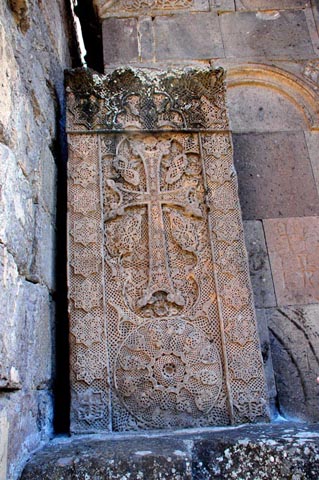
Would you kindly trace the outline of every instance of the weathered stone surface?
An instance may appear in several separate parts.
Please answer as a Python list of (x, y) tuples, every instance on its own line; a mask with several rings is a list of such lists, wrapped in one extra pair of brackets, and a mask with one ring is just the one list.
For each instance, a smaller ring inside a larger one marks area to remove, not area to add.
[(319, 303), (319, 273), (318, 269), (319, 247), (319, 217), (305, 217), (303, 218), (269, 219), (264, 221), (265, 234), (269, 253), (271, 266), (278, 305), (288, 305), (314, 303)]
[(155, 436), (136, 436), (74, 439), (65, 439), (54, 443), (31, 458), (22, 475), (21, 480), (83, 480), (90, 478), (100, 480), (133, 478), (143, 480), (170, 479), (170, 480), (247, 479), (253, 478), (268, 479), (274, 478), (283, 480), (294, 479), (317, 480), (319, 473), (318, 461), (319, 443), (319, 431), (317, 425), (296, 425), (287, 422), (270, 426), (262, 425), (258, 426), (213, 430), (195, 430), (189, 433), (175, 433), (171, 435)]
[(110, 18), (103, 21), (103, 48), (104, 62), (105, 66), (114, 65), (126, 65), (137, 61), (139, 57), (137, 26), (137, 19), (133, 18), (122, 19), (114, 18)]
[[(51, 298), (45, 283), (53, 289), (52, 266), (55, 261), (55, 251), (51, 240), (52, 224), (55, 220), (57, 165), (61, 165), (59, 158), (58, 132), (63, 110), (64, 84), (64, 70), (71, 62), (68, 43), (71, 39), (69, 28), (71, 22), (67, 17), (68, 8), (63, 0), (40, 2), (33, 0), (13, 0), (0, 2), (0, 160), (0, 392), (0, 412), (6, 410), (9, 424), (8, 441), (8, 456), (6, 480), (15, 480), (30, 451), (38, 447), (52, 432), (52, 402), (51, 398), (53, 333), (53, 314), (51, 310)], [(0, 444), (5, 435), (4, 430), (0, 435)]]
[(210, 5), (212, 10), (217, 10), (217, 12), (223, 12), (234, 11), (235, 9), (235, 0), (210, 0)]
[(0, 413), (0, 479), (6, 480), (7, 476), (7, 466), (8, 446), (8, 437), (9, 425), (7, 417), (7, 413), (4, 408)]
[(138, 31), (140, 47), (140, 54), (142, 61), (153, 60), (155, 55), (155, 43), (153, 23), (152, 17), (148, 16), (149, 17), (143, 17), (139, 19), (138, 26)]
[(238, 11), (245, 10), (250, 10), (254, 11), (259, 10), (276, 10), (293, 9), (310, 7), (311, 5), (310, 0), (236, 0), (236, 8)]
[(240, 189), (239, 189), (243, 218), (248, 220), (255, 219), (302, 216), (307, 215), (315, 215), (319, 213), (319, 198), (314, 179), (303, 132), (255, 134), (239, 134), (233, 136), (235, 164), (238, 173)]
[(0, 390), (14, 390), (23, 388), (41, 388), (50, 382), (52, 365), (51, 346), (51, 332), (52, 328), (51, 323), (50, 300), (47, 288), (23, 280), (20, 276), (13, 258), (5, 247), (1, 246), (0, 275), (1, 282), (0, 297), (1, 314), (0, 331)]
[(6, 412), (6, 423), (4, 433), (7, 428), (8, 430), (7, 459), (7, 476), (4, 480), (16, 480), (19, 476), (26, 462), (34, 450), (44, 445), (52, 435), (53, 405), (52, 394), (47, 391), (34, 391), (22, 391), (10, 393), (2, 393), (0, 396), (0, 412)]
[[(243, 236), (236, 177), (233, 167), (231, 141), (228, 131), (222, 131), (228, 120), (223, 113), (224, 98), (223, 79), (220, 69), (173, 71), (149, 77), (138, 70), (116, 70), (109, 76), (92, 78), (83, 72), (70, 72), (68, 118), (71, 125), (82, 126), (86, 120), (89, 128), (96, 123), (86, 116), (86, 111), (95, 110), (95, 98), (111, 90), (116, 101), (113, 118), (111, 100), (107, 103), (109, 134), (94, 128), (90, 135), (82, 135), (73, 128), (69, 133), (69, 251), (69, 304), (71, 336), (72, 433), (116, 431), (220, 425), (258, 421), (267, 417), (265, 384)], [(92, 94), (84, 87), (86, 80), (93, 83)], [(197, 132), (186, 132), (193, 121)], [(104, 220), (104, 235), (101, 231), (101, 213)], [(221, 366), (226, 354), (227, 365)], [(139, 132), (128, 130), (138, 126)], [(123, 100), (123, 110), (117, 107)], [(122, 132), (115, 131), (118, 123)], [(106, 331), (104, 318), (108, 318)]]
[(173, 16), (157, 17), (154, 23), (156, 43), (156, 56), (157, 60), (197, 59), (208, 59), (224, 56), (222, 40), (217, 13), (210, 13), (198, 13), (191, 15), (184, 14)]
[(239, 12), (222, 15), (220, 19), (226, 58), (253, 57), (262, 57), (272, 59), (277, 58), (288, 59), (309, 58), (315, 55), (304, 11), (302, 10), (294, 11), (275, 11), (267, 13)]
[[(223, 130), (228, 128), (228, 121), (225, 103), (224, 69), (220, 68), (208, 68), (202, 69), (194, 68), (175, 71), (170, 71), (169, 75), (162, 71), (155, 76), (150, 71), (138, 69), (127, 68), (116, 70), (107, 75), (97, 75), (86, 69), (77, 69), (66, 72), (66, 81), (68, 96), (67, 130), (73, 133), (86, 131), (95, 133), (108, 131), (125, 132), (134, 130), (165, 131)], [(107, 104), (104, 98), (108, 98)]]
[(270, 307), (276, 305), (276, 301), (268, 254), (264, 235), (263, 226), (261, 221), (245, 221), (244, 223), (245, 241), (249, 260), (250, 272), (254, 294), (255, 306), (258, 307)]
[(309, 154), (313, 172), (318, 192), (319, 192), (319, 132), (305, 132), (306, 140)]
[(156, 15), (176, 13), (188, 11), (209, 11), (209, 0), (149, 0), (146, 2), (143, 0), (93, 0), (98, 11), (100, 18), (106, 18), (113, 15), (122, 15), (120, 16), (131, 15), (129, 16), (147, 14)]
[(14, 256), (21, 274), (25, 274), (29, 272), (34, 231), (34, 208), (32, 200), (32, 192), (30, 184), (25, 177), (21, 169), (18, 165), (15, 156), (9, 148), (0, 143), (0, 174), (1, 194), (0, 217), (0, 239), (2, 244), (6, 245), (9, 250)]
[(256, 309), (257, 322), (262, 354), (264, 363), (265, 375), (267, 384), (269, 405), (271, 418), (276, 418), (277, 413), (277, 392), (275, 380), (272, 356), (271, 352), (269, 330), (267, 314), (268, 310), (264, 309)]
[(297, 307), (286, 307), (265, 310), (265, 315), (268, 321), (270, 333), (270, 341), (277, 392), (277, 404), (282, 415), (292, 419), (300, 419), (310, 421), (319, 421), (319, 387), (316, 381), (319, 371), (319, 352), (318, 327), (319, 305), (308, 305)]
[[(54, 254), (55, 250), (55, 240), (56, 232), (52, 224), (52, 216), (39, 206), (35, 206), (36, 213), (35, 238), (33, 244), (33, 260), (30, 269), (30, 274), (28, 275), (28, 279), (35, 282), (41, 282), (47, 285), (50, 290), (55, 290), (55, 258)], [(48, 256), (48, 252), (52, 252), (53, 255)]]
[(260, 86), (248, 85), (228, 88), (227, 93), (227, 104), (232, 132), (271, 132), (294, 131), (303, 130), (308, 128), (304, 117), (294, 104), (283, 95), (272, 89)]

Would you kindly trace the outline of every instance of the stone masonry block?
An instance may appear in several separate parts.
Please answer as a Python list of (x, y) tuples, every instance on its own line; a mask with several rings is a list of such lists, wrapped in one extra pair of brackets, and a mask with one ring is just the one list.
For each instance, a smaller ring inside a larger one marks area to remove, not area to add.
[(139, 19), (138, 26), (138, 30), (140, 46), (140, 56), (143, 61), (150, 60), (154, 59), (155, 52), (154, 33), (152, 17), (143, 17)]
[(265, 232), (278, 305), (290, 305), (312, 303), (319, 303), (319, 272), (318, 268), (319, 250), (319, 217), (305, 217), (303, 218), (272, 219), (264, 220)]
[(50, 296), (46, 287), (29, 282), (25, 282), (24, 289), (24, 307), (25, 311), (24, 316), (25, 323), (24, 338), (21, 342), (22, 347), (26, 348), (25, 357), (25, 363), (20, 366), (26, 370), (22, 374), (26, 382), (31, 388), (41, 390), (51, 387), (51, 381), (53, 365), (52, 351), (53, 333), (53, 322)]
[(261, 57), (269, 59), (277, 58), (288, 59), (309, 58), (314, 56), (314, 52), (305, 14), (303, 10), (296, 10), (294, 11), (282, 11), (265, 13), (241, 12), (225, 14), (220, 17), (222, 34), (223, 35), (226, 58), (255, 57)]
[(49, 292), (46, 287), (27, 282), (19, 276), (18, 270), (13, 258), (5, 247), (1, 247), (0, 252), (0, 384), (0, 390), (16, 390), (24, 387), (41, 388), (49, 384), (52, 367), (51, 345), (52, 339), (52, 324), (50, 300)]
[(0, 412), (6, 411), (6, 424), (5, 428), (8, 429), (7, 470), (7, 477), (4, 477), (5, 480), (14, 480), (21, 477), (19, 474), (33, 451), (47, 442), (52, 434), (53, 407), (52, 396), (50, 392), (45, 392), (33, 390), (28, 392), (23, 391), (1, 395), (0, 400)]
[(306, 140), (313, 171), (314, 176), (318, 192), (319, 192), (319, 132), (305, 132)]
[(201, 59), (207, 59), (219, 57), (223, 57), (223, 47), (218, 17), (216, 13), (203, 13), (185, 14), (170, 16), (156, 17), (155, 22), (156, 54), (157, 60)]
[(20, 361), (25, 358), (22, 355), (20, 342), (23, 325), (23, 289), (23, 282), (19, 275), (17, 267), (12, 256), (2, 244), (0, 247), (0, 389), (17, 389), (21, 388), (20, 368)]
[(265, 375), (267, 384), (269, 404), (271, 416), (275, 416), (276, 412), (276, 401), (277, 393), (273, 365), (270, 343), (269, 328), (268, 324), (267, 309), (256, 309), (256, 315), (257, 319), (258, 329), (264, 365)]
[(319, 201), (303, 132), (277, 132), (279, 133), (255, 134), (241, 134), (233, 136), (234, 142), (235, 163), (239, 178), (239, 192), (244, 219), (255, 219), (319, 215)]
[(41, 183), (38, 188), (39, 188), (39, 203), (43, 203), (44, 207), (51, 215), (54, 221), (56, 213), (57, 175), (57, 169), (56, 165), (55, 160), (50, 150), (47, 146), (44, 146), (41, 152), (41, 168), (40, 173)]
[(139, 57), (138, 45), (137, 18), (108, 18), (103, 21), (103, 41), (104, 63), (107, 66), (116, 64), (120, 65), (127, 64), (138, 61)]
[(32, 189), (17, 163), (16, 159), (11, 150), (2, 144), (0, 146), (0, 241), (9, 248), (7, 249), (13, 254), (20, 272), (25, 274), (28, 270), (30, 266), (34, 228), (34, 209), (32, 201)]
[(311, 0), (235, 0), (236, 4), (236, 10), (240, 11), (243, 10), (249, 10), (253, 11), (260, 10), (272, 10), (279, 9), (277, 10), (289, 9), (293, 9), (311, 7)]
[(287, 307), (264, 310), (268, 321), (270, 336), (271, 352), (277, 389), (278, 401), (281, 414), (289, 418), (313, 421), (319, 421), (319, 388), (316, 382), (316, 378), (319, 373), (319, 352), (318, 329), (319, 305), (306, 305), (297, 307)]
[(257, 307), (267, 307), (276, 306), (276, 301), (270, 266), (267, 249), (264, 236), (262, 222), (258, 221), (244, 221), (244, 227), (246, 246), (249, 259), (250, 271), (254, 295), (255, 305)]
[(305, 120), (302, 114), (291, 101), (281, 94), (274, 90), (260, 86), (244, 85), (233, 88), (228, 88), (227, 95), (227, 103), (232, 131), (237, 133), (240, 132), (268, 132), (291, 131), (303, 130), (307, 128)]
[[(36, 225), (34, 242), (33, 247), (33, 260), (31, 265), (29, 279), (36, 282), (45, 283), (50, 290), (55, 290), (55, 229), (52, 223), (52, 218), (50, 214), (45, 211), (42, 207), (36, 205)], [(51, 255), (47, 255), (49, 251)]]
[(221, 12), (235, 11), (235, 1), (233, 0), (210, 0), (210, 5), (212, 10), (215, 11), (215, 10), (220, 13)]

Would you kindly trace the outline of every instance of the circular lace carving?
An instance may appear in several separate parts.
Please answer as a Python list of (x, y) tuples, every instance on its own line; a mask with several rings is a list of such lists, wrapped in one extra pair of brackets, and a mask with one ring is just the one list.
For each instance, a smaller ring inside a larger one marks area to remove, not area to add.
[(222, 366), (219, 354), (216, 348), (201, 330), (189, 322), (180, 319), (171, 319), (153, 320), (144, 324), (129, 335), (119, 349), (115, 365), (115, 387), (120, 398), (130, 413), (141, 420), (146, 425), (158, 428), (165, 426), (191, 425), (195, 421), (208, 414), (218, 400), (222, 385)]

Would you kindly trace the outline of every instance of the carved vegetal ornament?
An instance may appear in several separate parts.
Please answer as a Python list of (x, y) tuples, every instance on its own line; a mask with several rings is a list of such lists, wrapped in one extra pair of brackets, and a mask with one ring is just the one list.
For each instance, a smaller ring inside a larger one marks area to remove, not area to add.
[(68, 75), (69, 204), (69, 295), (72, 383), (72, 430), (79, 432), (221, 425), (264, 419), (267, 415), (263, 369), (255, 321), (232, 154), (232, 145), (228, 130), (222, 69), (147, 75), (130, 70), (119, 70), (106, 77), (98, 77), (80, 70)]

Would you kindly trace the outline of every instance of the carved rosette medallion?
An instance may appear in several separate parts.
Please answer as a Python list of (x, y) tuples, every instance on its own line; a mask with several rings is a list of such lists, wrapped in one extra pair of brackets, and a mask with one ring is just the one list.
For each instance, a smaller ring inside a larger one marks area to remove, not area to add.
[(138, 418), (142, 423), (151, 424), (156, 428), (161, 428), (167, 426), (190, 426), (197, 423), (200, 418), (207, 415), (219, 401), (222, 387), (222, 366), (219, 353), (215, 345), (211, 343), (201, 330), (191, 323), (179, 318), (169, 320), (153, 320), (136, 329), (129, 335), (121, 346), (115, 362), (115, 387), (121, 400), (134, 417)]
[[(80, 432), (220, 425), (266, 419), (266, 399), (262, 363), (254, 314), (232, 151), (225, 105), (225, 94), (222, 69), (152, 75), (151, 79), (142, 71), (121, 70), (104, 77), (98, 77), (89, 72), (71, 72), (68, 76), (69, 186), (69, 300), (71, 345), (72, 431)], [(127, 8), (143, 6), (152, 8), (162, 0), (147, 2), (127, 2)]]

